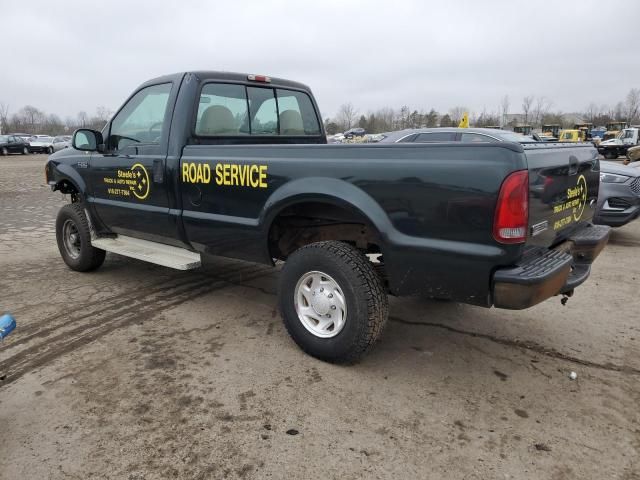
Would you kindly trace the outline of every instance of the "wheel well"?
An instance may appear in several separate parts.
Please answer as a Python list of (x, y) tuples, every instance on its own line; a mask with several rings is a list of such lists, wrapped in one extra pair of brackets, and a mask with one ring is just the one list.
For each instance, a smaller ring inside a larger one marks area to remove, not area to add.
[(268, 237), (269, 249), (272, 258), (284, 260), (292, 253), (302, 246), (320, 241), (333, 240), (343, 241), (353, 245), (364, 252), (370, 254), (381, 254), (379, 234), (367, 219), (359, 212), (324, 202), (303, 202), (284, 208), (271, 223)]
[(67, 179), (61, 179), (55, 186), (54, 190), (59, 191), (64, 194), (70, 194), (71, 196), (72, 203), (78, 202), (81, 198), (80, 193), (77, 187), (72, 182)]

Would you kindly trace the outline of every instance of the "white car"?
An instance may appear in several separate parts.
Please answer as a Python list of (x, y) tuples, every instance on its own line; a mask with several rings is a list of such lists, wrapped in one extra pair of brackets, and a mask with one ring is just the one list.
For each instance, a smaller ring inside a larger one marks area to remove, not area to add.
[(64, 135), (66, 136), (60, 136), (54, 137), (53, 142), (53, 148), (54, 152), (56, 152), (65, 148), (69, 148), (71, 145), (72, 136)]
[(35, 135), (29, 138), (29, 151), (32, 153), (53, 153), (54, 150), (53, 145), (53, 137), (46, 135)]

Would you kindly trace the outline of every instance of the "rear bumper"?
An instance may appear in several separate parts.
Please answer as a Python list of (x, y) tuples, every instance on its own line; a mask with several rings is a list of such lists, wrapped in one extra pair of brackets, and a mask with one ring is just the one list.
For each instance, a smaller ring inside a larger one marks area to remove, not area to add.
[(493, 303), (495, 307), (516, 310), (528, 308), (558, 294), (571, 292), (588, 278), (592, 263), (608, 242), (610, 227), (601, 225), (595, 226), (590, 224), (577, 232), (565, 242), (554, 249), (537, 248), (529, 249), (517, 266), (499, 269), (493, 274)]

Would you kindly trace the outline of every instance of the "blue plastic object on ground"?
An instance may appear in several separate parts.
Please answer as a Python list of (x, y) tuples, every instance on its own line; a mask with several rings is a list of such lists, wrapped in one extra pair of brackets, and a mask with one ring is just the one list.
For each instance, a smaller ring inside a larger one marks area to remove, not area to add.
[(16, 322), (14, 318), (11, 314), (6, 313), (0, 317), (0, 340), (1, 340), (10, 334), (16, 327)]

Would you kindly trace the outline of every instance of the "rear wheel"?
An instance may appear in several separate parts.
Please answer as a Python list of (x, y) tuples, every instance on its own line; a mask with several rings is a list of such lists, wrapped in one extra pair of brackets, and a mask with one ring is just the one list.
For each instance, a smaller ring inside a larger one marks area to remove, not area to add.
[(106, 253), (106, 251), (95, 248), (91, 245), (91, 235), (88, 221), (85, 215), (84, 210), (79, 203), (74, 203), (66, 205), (60, 209), (56, 221), (56, 234), (58, 247), (61, 255), (67, 266), (73, 270), (80, 271), (91, 271), (101, 266), (104, 261)]
[(352, 363), (364, 355), (380, 336), (388, 316), (388, 300), (381, 281), (373, 266), (361, 252), (347, 244), (335, 241), (325, 241), (311, 244), (301, 248), (290, 256), (282, 269), (279, 292), (280, 310), (287, 330), (295, 342), (307, 353), (322, 360), (339, 363)]

